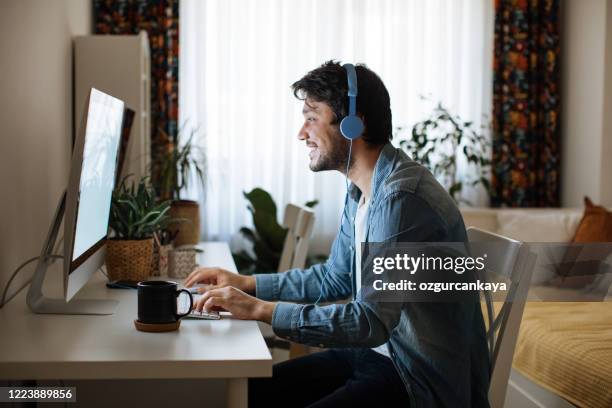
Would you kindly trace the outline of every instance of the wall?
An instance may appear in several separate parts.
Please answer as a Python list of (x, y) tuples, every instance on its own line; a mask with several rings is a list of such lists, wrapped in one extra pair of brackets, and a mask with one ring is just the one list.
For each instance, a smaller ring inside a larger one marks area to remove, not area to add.
[(612, 107), (612, 40), (612, 2), (604, 0), (564, 0), (562, 4), (561, 38), (562, 100), (561, 122), (562, 128), (562, 174), (562, 206), (571, 207), (582, 207), (585, 195), (608, 206), (612, 205), (612, 165), (609, 159), (612, 155), (612, 118), (606, 114)]
[[(0, 121), (2, 125), (0, 157), (0, 184), (2, 188), (0, 203), (0, 288), (2, 290), (12, 271), (24, 260), (39, 254), (52, 216), (67, 181), (72, 133), (72, 36), (91, 34), (91, 0), (2, 0), (0, 18)], [(10, 286), (14, 289), (21, 287), (31, 275), (33, 264)]]
[(607, 6), (606, 41), (605, 79), (604, 88), (604, 118), (603, 133), (602, 156), (603, 164), (602, 162), (601, 195), (601, 201), (609, 206), (612, 205), (612, 110), (612, 1), (608, 0)]

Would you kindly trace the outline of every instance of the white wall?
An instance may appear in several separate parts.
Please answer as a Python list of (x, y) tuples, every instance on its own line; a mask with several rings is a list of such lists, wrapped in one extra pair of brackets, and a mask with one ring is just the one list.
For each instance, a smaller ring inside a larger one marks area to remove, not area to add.
[[(67, 181), (72, 133), (72, 36), (89, 34), (91, 30), (91, 0), (2, 0), (0, 8), (0, 129), (0, 184), (2, 188), (0, 199), (0, 290), (4, 288), (10, 274), (22, 261), (39, 253), (55, 208)], [(31, 276), (32, 266), (10, 287), (17, 289)]]
[(612, 206), (612, 142), (612, 120), (610, 113), (612, 106), (611, 92), (612, 84), (612, 1), (600, 0), (566, 0), (562, 2), (561, 39), (561, 68), (562, 72), (561, 91), (562, 110), (561, 115), (562, 137), (561, 151), (562, 207), (583, 207), (583, 196), (588, 195), (594, 202)]

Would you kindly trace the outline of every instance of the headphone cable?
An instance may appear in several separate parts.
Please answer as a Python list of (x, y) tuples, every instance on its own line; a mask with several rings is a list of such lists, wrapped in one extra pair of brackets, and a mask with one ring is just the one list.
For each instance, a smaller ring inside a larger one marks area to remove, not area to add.
[[(342, 224), (346, 213), (346, 209), (348, 201), (349, 188), (348, 175), (350, 167), (350, 163), (352, 155), (352, 138), (350, 141), (348, 158), (346, 167), (345, 180), (346, 191), (344, 203), (343, 210), (340, 222), (340, 235), (343, 231)], [(322, 280), (320, 290), (319, 296), (315, 302), (315, 306), (317, 306), (323, 295), (325, 282), (328, 275), (331, 269), (335, 267), (335, 260), (337, 255), (337, 251), (333, 257), (331, 261), (330, 265), (328, 269), (325, 273)]]

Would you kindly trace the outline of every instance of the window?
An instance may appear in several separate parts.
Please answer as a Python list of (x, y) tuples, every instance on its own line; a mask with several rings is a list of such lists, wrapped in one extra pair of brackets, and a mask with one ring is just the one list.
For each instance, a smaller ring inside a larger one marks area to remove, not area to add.
[(442, 102), (465, 119), (480, 123), (483, 114), (490, 111), (493, 20), (493, 3), (489, 0), (324, 0), (304, 1), (266, 0), (182, 0), (180, 14), (180, 122), (201, 128), (208, 157), (208, 187), (204, 209), (204, 232), (208, 239), (227, 239), (242, 226), (252, 223), (242, 193), (258, 186), (270, 192), (277, 202), (280, 219), (286, 202), (301, 204), (312, 199), (319, 199), (313, 249), (318, 252), (326, 250), (337, 231), (345, 190), (343, 176), (332, 172), (312, 173), (308, 167), (308, 149), (296, 137), (302, 121), (301, 102), (293, 97), (290, 85), (308, 71), (331, 59), (365, 64), (380, 75), (388, 88), (391, 98), (394, 126), (409, 126), (429, 113), (431, 106), (421, 100), (420, 95)]

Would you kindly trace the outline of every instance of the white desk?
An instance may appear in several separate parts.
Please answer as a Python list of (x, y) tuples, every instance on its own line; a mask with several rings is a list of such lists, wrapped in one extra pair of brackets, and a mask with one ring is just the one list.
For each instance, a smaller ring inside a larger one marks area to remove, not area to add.
[[(272, 360), (256, 322), (226, 318), (216, 321), (183, 319), (179, 331), (164, 333), (146, 333), (137, 331), (132, 323), (137, 314), (137, 295), (135, 290), (109, 289), (105, 287), (106, 278), (98, 271), (76, 297), (118, 299), (120, 303), (115, 314), (109, 316), (37, 315), (29, 311), (25, 301), (26, 289), (0, 310), (0, 380), (37, 379), (150, 379), (221, 378), (228, 379), (228, 406), (247, 406), (247, 378), (272, 376)], [(203, 253), (199, 255), (198, 264), (205, 266), (218, 266), (232, 271), (236, 270), (227, 243), (202, 243)], [(60, 286), (59, 276), (49, 276), (45, 283), (45, 293), (48, 285)]]

